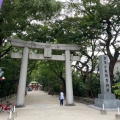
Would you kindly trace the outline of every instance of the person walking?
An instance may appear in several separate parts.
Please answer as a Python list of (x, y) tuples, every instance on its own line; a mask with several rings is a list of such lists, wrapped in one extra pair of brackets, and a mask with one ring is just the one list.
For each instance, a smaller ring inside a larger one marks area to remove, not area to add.
[(64, 96), (63, 90), (62, 92), (61, 90), (59, 99), (60, 101), (60, 106), (63, 106)]

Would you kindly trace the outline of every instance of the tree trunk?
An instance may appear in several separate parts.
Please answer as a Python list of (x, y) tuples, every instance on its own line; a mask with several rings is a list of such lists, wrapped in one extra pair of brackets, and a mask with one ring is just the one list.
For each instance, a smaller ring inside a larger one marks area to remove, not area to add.
[(114, 72), (114, 67), (118, 59), (119, 55), (119, 51), (116, 51), (114, 55), (115, 56), (109, 56), (110, 60), (109, 69), (110, 75), (111, 87), (113, 85), (114, 81), (114, 77), (113, 70)]

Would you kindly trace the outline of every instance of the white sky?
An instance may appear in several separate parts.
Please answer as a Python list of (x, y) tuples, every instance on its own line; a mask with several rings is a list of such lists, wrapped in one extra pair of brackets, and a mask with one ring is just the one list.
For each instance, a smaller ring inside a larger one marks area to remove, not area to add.
[[(56, 0), (56, 1), (67, 2), (71, 1), (72, 0)], [(81, 0), (73, 0), (72, 1), (76, 2), (79, 2)]]
[(67, 0), (55, 0), (58, 1), (65, 2)]
[(68, 0), (55, 0), (57, 1), (66, 2), (70, 0)]

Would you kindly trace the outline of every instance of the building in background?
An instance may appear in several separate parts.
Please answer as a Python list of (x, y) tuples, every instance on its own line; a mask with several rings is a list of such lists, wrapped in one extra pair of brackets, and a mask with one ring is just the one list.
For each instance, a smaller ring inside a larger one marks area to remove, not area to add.
[(34, 81), (30, 82), (30, 84), (28, 85), (28, 89), (31, 88), (29, 89), (36, 90), (40, 90), (42, 88), (42, 84), (41, 86), (38, 82), (35, 81)]

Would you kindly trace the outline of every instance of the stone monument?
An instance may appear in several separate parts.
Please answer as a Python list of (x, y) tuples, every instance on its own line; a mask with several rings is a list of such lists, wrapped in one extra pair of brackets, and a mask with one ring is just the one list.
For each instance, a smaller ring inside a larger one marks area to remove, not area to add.
[(98, 98), (95, 99), (95, 106), (102, 108), (104, 104), (105, 109), (106, 107), (107, 109), (120, 107), (120, 101), (116, 99), (115, 95), (111, 93), (111, 85), (110, 80), (109, 69), (108, 56), (106, 55), (100, 55), (99, 58), (99, 64), (100, 78), (101, 94), (98, 94)]

